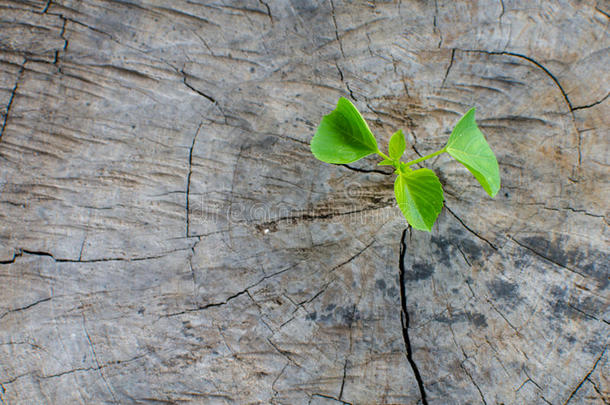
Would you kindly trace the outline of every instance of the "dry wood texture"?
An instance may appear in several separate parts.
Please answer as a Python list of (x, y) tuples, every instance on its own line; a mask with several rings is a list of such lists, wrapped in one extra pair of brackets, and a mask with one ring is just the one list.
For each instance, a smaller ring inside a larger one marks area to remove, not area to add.
[[(609, 165), (609, 6), (605, 1), (421, 1), (375, 2), (330, 0), (238, 1), (141, 0), (0, 1), (0, 404), (134, 403), (269, 404), (610, 404), (608, 237)], [(499, 159), (503, 185), (496, 199), (490, 199), (464, 168), (444, 155), (431, 163), (445, 186), (446, 205), (432, 233), (405, 230), (405, 222), (393, 200), (392, 178), (372, 158), (344, 167), (316, 162), (308, 145), (321, 116), (331, 111), (340, 95), (351, 97), (386, 146), (391, 133), (401, 127), (408, 135), (410, 157), (440, 149), (457, 119), (471, 106), (478, 106), (477, 119)]]

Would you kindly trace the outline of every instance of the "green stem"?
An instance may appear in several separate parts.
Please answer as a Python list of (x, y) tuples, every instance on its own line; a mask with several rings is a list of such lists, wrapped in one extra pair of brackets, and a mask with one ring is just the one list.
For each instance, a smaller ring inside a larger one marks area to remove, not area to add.
[(420, 162), (431, 158), (441, 154), (445, 152), (446, 150), (446, 148), (444, 148), (440, 150), (430, 154), (411, 161), (409, 162), (405, 162), (406, 166), (410, 166)]
[(392, 159), (379, 150), (378, 149), (376, 153), (382, 157), (387, 160), (393, 161), (393, 159)]

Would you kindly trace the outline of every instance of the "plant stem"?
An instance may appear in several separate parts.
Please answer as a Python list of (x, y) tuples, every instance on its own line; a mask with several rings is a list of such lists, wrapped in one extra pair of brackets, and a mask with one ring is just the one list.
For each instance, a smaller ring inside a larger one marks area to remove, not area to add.
[(411, 161), (404, 164), (408, 165), (406, 166), (410, 166), (412, 165), (431, 158), (441, 154), (445, 152), (446, 150), (446, 148), (444, 148), (440, 150), (430, 154)]
[(384, 159), (392, 161), (394, 160), (392, 159), (379, 150), (377, 150), (377, 154), (384, 158)]

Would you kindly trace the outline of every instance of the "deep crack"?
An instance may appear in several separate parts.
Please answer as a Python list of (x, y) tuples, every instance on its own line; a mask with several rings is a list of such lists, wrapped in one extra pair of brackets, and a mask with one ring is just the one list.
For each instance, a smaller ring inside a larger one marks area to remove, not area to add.
[(401, 321), (403, 338), (406, 350), (406, 356), (417, 382), (418, 387), (420, 392), (423, 405), (428, 405), (424, 384), (417, 365), (414, 360), (408, 331), (410, 318), (407, 309), (405, 286), (405, 272), (404, 257), (406, 253), (406, 243), (405, 241), (408, 228), (406, 228), (402, 233), (400, 245), (399, 272), (400, 293), (401, 307)]
[(342, 166), (350, 170), (363, 173), (377, 173), (385, 175), (393, 175), (393, 172), (387, 172), (382, 170), (376, 169), (364, 169), (356, 167), (350, 166), (347, 164), (342, 164), (339, 166)]
[(450, 214), (469, 232), (473, 234), (475, 236), (489, 245), (493, 250), (498, 251), (498, 248), (492, 243), (487, 239), (480, 235), (464, 223), (464, 221), (459, 217), (445, 204), (445, 207)]
[(189, 152), (188, 169), (186, 191), (186, 237), (189, 238), (190, 224), (190, 189), (192, 170), (192, 164), (193, 150), (198, 136), (202, 126), (204, 122), (201, 122), (198, 127), (193, 139)]
[(446, 81), (454, 62), (456, 48), (453, 48), (451, 54), (451, 58), (441, 85), (441, 89), (443, 89), (445, 85)]
[(191, 85), (187, 82), (187, 73), (184, 72), (184, 70), (180, 70), (181, 75), (182, 73), (183, 79), (183, 84), (188, 88), (197, 94), (205, 98), (209, 101), (215, 104), (217, 104), (216, 99), (211, 96), (197, 89)]
[(2, 126), (0, 129), (0, 142), (5, 129), (7, 124), (10, 111), (17, 91), (25, 69), (25, 64), (26, 62), (25, 59), (18, 73), (18, 76), (10, 95), (6, 109), (4, 118)]
[(533, 64), (542, 70), (556, 85), (560, 91), (565, 101), (568, 106), (571, 114), (575, 110), (566, 92), (555, 75), (554, 75), (543, 65), (537, 61), (530, 57), (526, 55), (517, 53), (504, 51), (492, 51), (472, 49), (457, 49), (463, 52), (470, 53), (481, 53), (491, 55), (504, 55), (516, 57), (527, 61)]
[(80, 259), (59, 258), (48, 252), (31, 250), (19, 248), (17, 248), (14, 253), (11, 259), (0, 261), (0, 264), (11, 264), (16, 262), (18, 258), (24, 256), (24, 254), (36, 256), (49, 257), (54, 261), (60, 263), (94, 263), (103, 262), (122, 261), (131, 262), (149, 260), (162, 258), (172, 253), (189, 249), (191, 248), (181, 249), (176, 249), (159, 255), (129, 258), (119, 257), (115, 257), (91, 259), (84, 260)]
[(339, 31), (336, 18), (335, 9), (334, 3), (333, 0), (329, 0), (331, 7), (331, 16), (333, 21), (335, 32), (335, 36), (340, 48), (341, 55), (345, 58), (345, 55), (341, 38), (339, 34)]
[(599, 362), (603, 357), (606, 351), (607, 347), (603, 347), (605, 348), (603, 350), (594, 363), (591, 369), (578, 384), (564, 403), (563, 405), (567, 405), (575, 395), (582, 386), (584, 383), (591, 375), (595, 370)]

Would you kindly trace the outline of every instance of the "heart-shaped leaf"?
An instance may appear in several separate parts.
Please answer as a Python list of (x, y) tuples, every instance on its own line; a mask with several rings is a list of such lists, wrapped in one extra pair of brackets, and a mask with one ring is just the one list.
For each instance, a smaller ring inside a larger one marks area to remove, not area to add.
[(377, 142), (364, 119), (352, 103), (342, 96), (338, 102), (336, 109), (329, 114), (324, 116), (310, 144), (311, 150), (316, 158), (327, 163), (342, 164), (353, 162), (378, 151)]
[(396, 179), (394, 186), (395, 195), (398, 205), (409, 224), (416, 229), (430, 231), (443, 206), (443, 193), (441, 184), (435, 173), (431, 170), (424, 168), (409, 172), (400, 171)]
[(475, 108), (471, 108), (460, 120), (452, 132), (445, 149), (448, 153), (465, 166), (475, 177), (490, 196), (494, 197), (500, 189), (500, 179), (498, 162), (494, 154), (477, 125), (475, 121)]
[(406, 146), (405, 138), (403, 134), (402, 130), (399, 130), (393, 134), (390, 140), (389, 145), (389, 157), (394, 160), (399, 160), (403, 154), (405, 150)]

